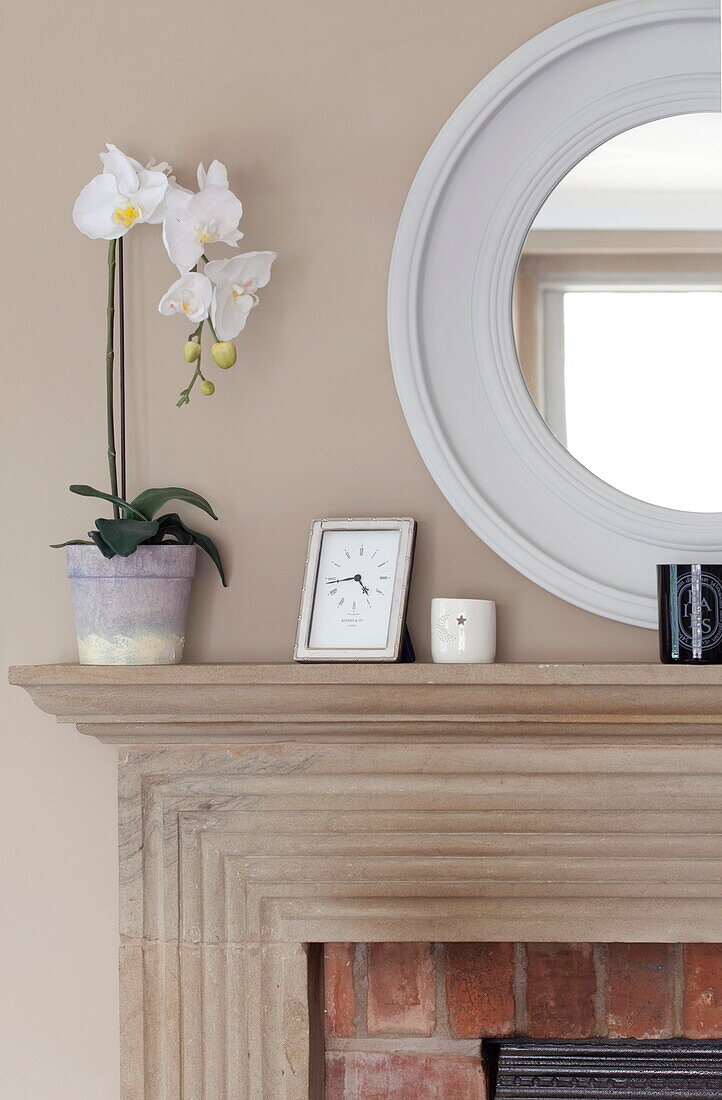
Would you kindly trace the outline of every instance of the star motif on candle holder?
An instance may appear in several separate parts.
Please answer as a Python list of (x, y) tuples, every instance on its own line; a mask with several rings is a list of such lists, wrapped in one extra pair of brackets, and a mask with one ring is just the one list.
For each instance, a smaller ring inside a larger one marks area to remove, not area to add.
[(456, 621), (458, 625), (463, 626), (465, 625), (467, 621), (466, 617), (462, 614), (463, 615), (458, 616)]

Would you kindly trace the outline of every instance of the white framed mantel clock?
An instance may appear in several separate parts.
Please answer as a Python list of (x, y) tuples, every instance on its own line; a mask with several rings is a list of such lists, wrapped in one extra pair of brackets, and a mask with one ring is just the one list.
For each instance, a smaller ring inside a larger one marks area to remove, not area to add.
[(408, 518), (370, 519), (327, 519), (314, 521), (311, 529), (294, 654), (296, 661), (385, 661), (414, 660), (405, 623), (416, 528), (415, 520)]

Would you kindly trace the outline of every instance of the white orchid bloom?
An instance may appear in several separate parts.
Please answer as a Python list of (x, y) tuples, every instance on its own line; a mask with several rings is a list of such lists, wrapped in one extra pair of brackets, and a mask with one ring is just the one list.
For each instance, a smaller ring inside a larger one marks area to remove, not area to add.
[(162, 172), (166, 177), (168, 181), (168, 185), (165, 195), (153, 214), (148, 220), (148, 224), (162, 224), (165, 213), (165, 204), (168, 191), (175, 186), (179, 186), (176, 181), (172, 166), (166, 161), (161, 161), (156, 164), (155, 158), (151, 156), (146, 163), (145, 168), (148, 171)]
[(85, 186), (76, 200), (73, 211), (73, 222), (79, 230), (92, 239), (116, 239), (126, 234), (135, 224), (152, 221), (166, 194), (168, 179), (163, 171), (145, 169), (137, 162), (109, 143), (106, 152), (99, 154), (104, 170)]
[(175, 182), (176, 177), (173, 174), (173, 168), (168, 162), (164, 161), (156, 162), (155, 157), (151, 156), (146, 163), (145, 169), (163, 172), (171, 183)]
[(183, 276), (172, 284), (159, 303), (159, 312), (167, 316), (179, 315), (197, 324), (208, 317), (211, 303), (213, 288), (208, 278), (203, 274), (191, 272)]
[(196, 265), (208, 244), (220, 242), (235, 246), (243, 235), (237, 228), (242, 212), (242, 202), (227, 188), (210, 182), (196, 194), (174, 186), (168, 191), (163, 226), (163, 239), (168, 254), (181, 273), (187, 272)]
[(229, 185), (227, 170), (224, 164), (214, 159), (206, 173), (203, 162), (200, 163), (197, 170), (198, 189), (203, 189), (206, 185), (211, 184), (228, 189)]
[(211, 310), (211, 319), (219, 341), (233, 340), (244, 328), (250, 311), (259, 302), (257, 291), (269, 283), (272, 264), (276, 258), (276, 252), (267, 251), (245, 253), (223, 260), (209, 262), (205, 268), (205, 274), (212, 283), (214, 288)]

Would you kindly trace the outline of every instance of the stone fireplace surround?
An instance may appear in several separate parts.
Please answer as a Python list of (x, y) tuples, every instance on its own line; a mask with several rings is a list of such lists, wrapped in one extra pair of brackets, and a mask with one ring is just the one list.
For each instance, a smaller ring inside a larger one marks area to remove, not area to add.
[(624, 665), (365, 666), (211, 665), (137, 668), (38, 666), (13, 669), (10, 680), (26, 688), (41, 708), (119, 748), (120, 943), (122, 1100), (315, 1100), (324, 1094), (318, 945), (336, 943), (595, 943), (700, 944), (721, 942), (722, 669)]

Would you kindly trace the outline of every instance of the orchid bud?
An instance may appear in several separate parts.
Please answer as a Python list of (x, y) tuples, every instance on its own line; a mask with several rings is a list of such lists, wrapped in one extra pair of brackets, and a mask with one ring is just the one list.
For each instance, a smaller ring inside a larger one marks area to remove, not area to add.
[(209, 380), (204, 379), (200, 384), (201, 391), (204, 395), (211, 396), (215, 391), (215, 386), (213, 382)]
[(229, 341), (219, 341), (212, 345), (211, 352), (214, 360), (217, 366), (222, 369), (228, 369), (234, 365), (236, 361), (236, 349), (234, 344)]
[(185, 343), (183, 350), (183, 354), (186, 361), (191, 364), (197, 361), (201, 354), (201, 346), (197, 341), (190, 340)]

